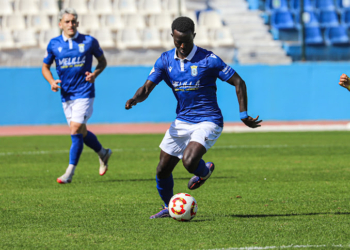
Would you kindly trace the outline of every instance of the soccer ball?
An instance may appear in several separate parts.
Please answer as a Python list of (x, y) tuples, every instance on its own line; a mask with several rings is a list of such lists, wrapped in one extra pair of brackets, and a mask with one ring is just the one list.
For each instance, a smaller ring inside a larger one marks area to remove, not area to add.
[(186, 193), (178, 193), (172, 197), (169, 203), (169, 207), (168, 207), (170, 215), (173, 219), (180, 221), (189, 221), (195, 217), (198, 208), (196, 200), (190, 195)]

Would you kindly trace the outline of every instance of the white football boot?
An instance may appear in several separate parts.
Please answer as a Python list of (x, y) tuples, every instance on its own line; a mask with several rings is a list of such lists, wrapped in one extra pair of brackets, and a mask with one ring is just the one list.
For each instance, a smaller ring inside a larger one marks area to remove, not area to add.
[(71, 183), (73, 175), (75, 174), (73, 173), (74, 174), (65, 173), (65, 174), (58, 178), (57, 177), (57, 182), (61, 184), (66, 184)]
[(106, 153), (105, 154), (102, 158), (100, 157), (99, 159), (100, 163), (99, 174), (102, 176), (107, 172), (108, 168), (108, 161), (112, 153), (111, 149), (106, 149)]
[(57, 177), (57, 182), (61, 184), (64, 184), (71, 183), (72, 179), (73, 176), (75, 171), (76, 165), (69, 164), (68, 168), (66, 170), (65, 174), (58, 178)]

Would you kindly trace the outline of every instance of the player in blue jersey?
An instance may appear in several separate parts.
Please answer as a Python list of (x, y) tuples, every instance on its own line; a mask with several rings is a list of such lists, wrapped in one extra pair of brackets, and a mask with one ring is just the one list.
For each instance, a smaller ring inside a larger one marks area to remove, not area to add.
[[(112, 153), (110, 149), (103, 148), (95, 135), (91, 132), (87, 130), (86, 123), (91, 116), (93, 111), (93, 104), (95, 96), (95, 79), (105, 68), (107, 64), (106, 60), (97, 40), (91, 36), (78, 33), (77, 28), (79, 24), (77, 20), (78, 16), (75, 10), (70, 8), (62, 9), (59, 15), (59, 27), (63, 30), (62, 35), (52, 39), (47, 48), (47, 53), (43, 61), (42, 73), (45, 78), (50, 84), (53, 92), (61, 91), (61, 98), (65, 115), (70, 129), (72, 143), (70, 148), (69, 165), (64, 175), (58, 178), (57, 182), (62, 184), (71, 183), (75, 170), (82, 152), (84, 143), (98, 154), (100, 163), (99, 174), (104, 175), (108, 169), (108, 161)], [(54, 60), (56, 64), (56, 68), (59, 79), (55, 80), (50, 71), (50, 67)], [(98, 63), (93, 73), (91, 71), (93, 56), (97, 58)]]
[(173, 194), (173, 188), (174, 184), (172, 172), (180, 159), (188, 172), (194, 174), (188, 184), (188, 188), (192, 190), (197, 188), (204, 184), (214, 170), (214, 163), (210, 162), (205, 163), (202, 157), (215, 143), (223, 129), (223, 118), (217, 102), (216, 91), (216, 79), (218, 78), (236, 87), (236, 91), (240, 109), (240, 117), (243, 123), (252, 128), (259, 127), (260, 120), (247, 115), (247, 95), (245, 82), (241, 78), (231, 67), (227, 65), (217, 56), (211, 52), (196, 46), (193, 42), (195, 37), (193, 21), (187, 17), (178, 17), (172, 24), (172, 32), (175, 48), (162, 54), (155, 64), (143, 86), (139, 88), (133, 97), (126, 102), (125, 108), (129, 109), (146, 99), (155, 87), (163, 80), (172, 90), (178, 102), (176, 111), (177, 117), (166, 133), (160, 145), (161, 150), (159, 163), (157, 167), (156, 179), (158, 192), (166, 207), (158, 213), (149, 218), (156, 218), (169, 217), (168, 204)]

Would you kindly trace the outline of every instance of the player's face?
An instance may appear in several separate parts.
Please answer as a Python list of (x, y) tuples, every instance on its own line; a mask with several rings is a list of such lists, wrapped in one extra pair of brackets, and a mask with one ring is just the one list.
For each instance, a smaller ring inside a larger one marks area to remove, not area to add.
[(182, 59), (186, 58), (190, 53), (194, 45), (193, 42), (194, 36), (195, 38), (195, 33), (193, 33), (190, 30), (183, 33), (176, 30), (174, 30), (173, 34), (172, 34), (174, 42), (174, 44), (177, 50), (177, 56)]
[(74, 36), (76, 34), (79, 23), (74, 16), (75, 15), (69, 14), (64, 14), (60, 22), (59, 23), (59, 27), (62, 29), (65, 36), (70, 38)]

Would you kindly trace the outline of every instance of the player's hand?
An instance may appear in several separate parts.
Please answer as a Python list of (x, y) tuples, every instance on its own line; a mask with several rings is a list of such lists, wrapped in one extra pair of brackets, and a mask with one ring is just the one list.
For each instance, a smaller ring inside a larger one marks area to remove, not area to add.
[(57, 84), (61, 83), (61, 80), (54, 80), (51, 84), (50, 82), (51, 88), (51, 90), (54, 92), (56, 92), (60, 89), (62, 88)]
[(96, 78), (95, 74), (87, 71), (85, 74), (86, 75), (86, 79), (85, 77), (86, 81), (87, 81), (91, 83), (94, 83), (95, 82), (95, 78)]
[(259, 116), (255, 117), (257, 118), (253, 118), (249, 116), (247, 118), (243, 119), (241, 119), (243, 123), (247, 126), (251, 128), (256, 128), (262, 126), (259, 124), (263, 121), (262, 120), (258, 120)]
[(350, 81), (349, 77), (345, 74), (342, 74), (339, 81), (339, 85), (343, 87), (348, 89), (350, 92)]
[(126, 102), (125, 107), (125, 109), (129, 110), (130, 109), (131, 109), (133, 105), (134, 107), (137, 103), (135, 99), (130, 99)]

